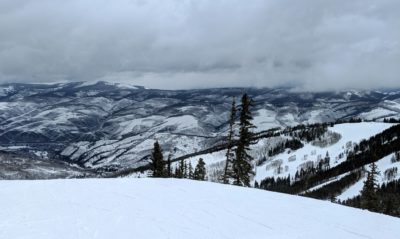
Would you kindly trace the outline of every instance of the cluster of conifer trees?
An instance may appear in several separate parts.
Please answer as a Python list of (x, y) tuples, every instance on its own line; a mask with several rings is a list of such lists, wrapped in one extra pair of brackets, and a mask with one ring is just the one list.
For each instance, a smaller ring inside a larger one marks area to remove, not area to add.
[(151, 177), (166, 177), (185, 178), (204, 181), (207, 175), (206, 168), (204, 160), (200, 158), (194, 170), (190, 161), (188, 164), (185, 160), (181, 160), (178, 165), (173, 169), (171, 162), (171, 156), (165, 162), (163, 155), (161, 147), (157, 140), (154, 144), (153, 151), (151, 157), (152, 162), (151, 163)]
[(264, 179), (259, 183), (256, 181), (254, 186), (256, 187), (254, 188), (258, 188), (271, 191), (288, 193), (291, 194), (292, 192), (291, 183), (291, 179), (290, 175), (287, 177), (279, 177), (275, 179), (275, 177), (268, 177)]
[(400, 217), (400, 179), (379, 185), (376, 178), (379, 173), (378, 169), (375, 163), (372, 163), (366, 179), (364, 183), (364, 186), (361, 192), (361, 195), (355, 197), (339, 203), (350, 206), (360, 208), (367, 209), (371, 211), (382, 213), (394, 216)]
[(288, 128), (284, 135), (286, 135), (297, 138), (303, 141), (310, 142), (320, 137), (327, 132), (327, 129), (329, 124), (327, 123), (315, 123), (317, 124), (309, 125), (299, 125), (294, 127)]
[(384, 122), (387, 123), (400, 123), (400, 119), (390, 118), (384, 118)]
[(360, 118), (356, 117), (353, 117), (349, 119), (340, 119), (335, 122), (336, 124), (349, 123), (359, 123), (364, 121)]
[(221, 180), (224, 184), (233, 183), (234, 185), (250, 187), (250, 179), (255, 174), (253, 170), (253, 157), (248, 153), (253, 135), (252, 130), (255, 126), (250, 122), (253, 119), (250, 108), (255, 104), (247, 94), (243, 94), (239, 108), (239, 125), (238, 139), (236, 145), (233, 142), (237, 134), (235, 130), (236, 127), (237, 109), (234, 98), (232, 104), (229, 122), (229, 130), (227, 138), (227, 143), (226, 162)]
[(287, 139), (286, 141), (281, 143), (277, 145), (273, 148), (268, 151), (268, 156), (271, 157), (275, 155), (279, 154), (283, 152), (288, 148), (292, 150), (296, 150), (301, 148), (304, 146), (302, 142), (300, 140), (296, 139)]
[(361, 192), (361, 207), (367, 209), (374, 211), (378, 210), (379, 206), (379, 204), (378, 197), (376, 192), (379, 185), (378, 185), (377, 181), (377, 177), (380, 173), (377, 168), (377, 167), (374, 161), (371, 165), (370, 163), (370, 169), (367, 173), (367, 175), (363, 188)]

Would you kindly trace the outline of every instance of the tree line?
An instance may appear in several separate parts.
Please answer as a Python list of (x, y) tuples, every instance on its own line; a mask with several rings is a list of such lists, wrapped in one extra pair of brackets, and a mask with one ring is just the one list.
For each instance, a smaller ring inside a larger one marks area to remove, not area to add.
[(191, 162), (187, 163), (185, 160), (181, 160), (178, 165), (174, 167), (171, 162), (171, 157), (169, 156), (167, 160), (164, 160), (162, 149), (158, 141), (157, 140), (154, 144), (152, 153), (151, 158), (151, 176), (159, 178), (185, 178), (203, 181), (207, 179), (206, 165), (203, 159), (201, 157), (198, 161), (194, 169), (193, 168)]

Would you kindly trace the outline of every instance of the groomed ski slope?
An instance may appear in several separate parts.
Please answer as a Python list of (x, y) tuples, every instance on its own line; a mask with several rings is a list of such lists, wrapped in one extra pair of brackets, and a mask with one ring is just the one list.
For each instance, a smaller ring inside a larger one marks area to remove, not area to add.
[(400, 238), (400, 219), (317, 200), (254, 189), (204, 182), (174, 179), (148, 179), (98, 179), (76, 180), (26, 181), (0, 181), (0, 204), (1, 202), (0, 238), (38, 238), (42, 239), (65, 238), (133, 238), (148, 239), (169, 238), (177, 239), (196, 238), (238, 238), (243, 239), (280, 238), (284, 239), (301, 238), (335, 238), (357, 239), (362, 238)]

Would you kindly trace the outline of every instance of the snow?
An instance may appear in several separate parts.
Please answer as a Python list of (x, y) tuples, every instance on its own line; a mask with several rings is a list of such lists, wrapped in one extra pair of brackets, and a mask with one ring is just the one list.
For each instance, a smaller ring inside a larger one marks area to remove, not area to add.
[(122, 136), (122, 135), (134, 132), (156, 132), (162, 129), (171, 127), (176, 128), (172, 131), (177, 132), (187, 130), (194, 130), (199, 128), (198, 120), (192, 115), (187, 115), (175, 116), (167, 118), (163, 116), (159, 115), (152, 115), (152, 116), (141, 118), (136, 118), (132, 119), (128, 116), (121, 117), (114, 121), (119, 122), (119, 129), (115, 133), (118, 135)]
[(304, 192), (308, 191), (310, 192), (321, 188), (324, 187), (324, 186), (339, 180), (346, 176), (350, 174), (351, 173), (346, 173), (342, 174), (338, 176), (332, 178), (325, 182), (311, 188), (310, 188), (303, 192), (301, 193), (306, 193)]
[[(286, 113), (279, 116), (276, 111), (272, 109), (273, 110), (263, 109), (258, 110), (253, 119), (252, 123), (256, 126), (258, 131), (267, 130), (273, 128), (285, 126), (293, 126), (297, 125), (297, 118), (291, 113)], [(312, 110), (305, 113), (302, 117), (302, 122), (311, 124), (314, 123), (321, 122), (321, 115), (323, 115), (324, 111), (320, 109)]]
[(12, 86), (4, 87), (4, 85), (2, 86), (0, 86), (0, 95), (1, 97), (6, 96), (11, 92), (15, 91), (14, 90), (14, 87)]
[(127, 83), (120, 82), (116, 83), (104, 81), (87, 81), (85, 82), (80, 82), (80, 84), (76, 87), (83, 87), (92, 86), (101, 83), (112, 86), (115, 86), (124, 89), (137, 89), (139, 88), (131, 84)]
[(0, 102), (0, 110), (5, 110), (9, 109), (9, 103), (7, 102)]
[[(286, 177), (289, 175), (294, 176), (296, 172), (302, 164), (308, 161), (316, 162), (319, 156), (324, 158), (327, 152), (329, 153), (331, 167), (332, 167), (342, 162), (346, 159), (346, 155), (341, 159), (338, 158), (339, 154), (345, 153), (347, 146), (346, 146), (349, 142), (354, 143), (359, 143), (362, 139), (367, 139), (379, 133), (392, 126), (392, 124), (372, 122), (364, 122), (360, 123), (353, 123), (337, 124), (327, 130), (341, 134), (341, 139), (336, 143), (327, 147), (322, 148), (311, 144), (305, 144), (304, 147), (292, 152), (287, 150), (285, 152), (272, 157), (270, 161), (258, 167), (257, 166), (255, 180), (259, 181), (265, 178), (274, 176), (278, 177)], [(288, 166), (288, 171), (285, 170), (278, 175), (276, 173), (275, 167), (268, 167), (276, 160), (282, 160), (282, 167)], [(290, 156), (296, 156), (296, 161), (289, 161)], [(307, 160), (303, 160), (306, 155)]]
[(276, 112), (272, 111), (273, 110), (261, 109), (260, 111), (259, 109), (256, 116), (254, 116), (252, 123), (256, 126), (258, 131), (268, 130), (269, 129), (277, 127), (280, 127), (281, 125), (276, 119)]
[[(391, 154), (383, 158), (376, 162), (376, 166), (378, 167), (378, 171), (380, 172), (377, 179), (379, 184), (390, 181), (387, 178), (385, 178), (384, 172), (388, 169), (393, 168), (397, 168), (399, 171), (400, 167), (400, 162), (398, 162), (392, 163), (391, 160), (393, 156), (394, 158), (394, 154)], [(390, 180), (395, 180), (400, 178), (400, 174), (397, 175), (397, 176)], [(400, 171), (398, 172), (400, 173)]]
[(120, 88), (131, 89), (137, 89), (139, 88), (131, 84), (127, 83), (115, 83), (116, 86)]
[(397, 99), (393, 101), (389, 100), (384, 100), (384, 101), (380, 103), (380, 107), (375, 108), (370, 110), (371, 111), (361, 113), (359, 117), (369, 120), (381, 119), (385, 117), (389, 118), (391, 117), (398, 118), (400, 114), (400, 104)]
[(372, 122), (363, 122), (359, 123), (351, 123), (339, 124), (335, 125), (332, 129), (332, 131), (340, 133), (342, 136), (342, 140), (340, 141), (346, 140), (350, 141), (357, 142), (361, 141), (363, 139), (367, 139), (393, 126), (393, 124), (382, 123)]
[[(400, 162), (398, 162), (392, 163), (391, 160), (394, 155), (395, 154), (391, 154), (389, 155), (384, 157), (376, 162), (376, 165), (380, 173), (377, 177), (377, 183), (381, 185), (381, 184), (386, 183), (390, 181), (395, 180), (400, 178)], [(355, 197), (355, 196), (359, 195), (361, 190), (362, 190), (364, 183), (365, 179), (366, 180), (365, 175), (361, 179), (351, 186), (346, 190), (339, 196), (338, 195), (337, 199), (344, 200)], [(399, 173), (393, 178), (389, 180), (389, 179), (385, 178), (384, 172), (388, 169), (390, 169), (391, 168), (397, 168)], [(364, 167), (368, 170), (369, 170), (369, 164)]]
[(347, 200), (347, 199), (352, 198), (360, 194), (360, 192), (362, 189), (364, 184), (365, 178), (366, 177), (362, 177), (361, 179), (347, 189), (340, 195), (337, 198), (337, 199), (342, 201)]
[[(302, 164), (309, 161), (314, 162), (318, 161), (318, 156), (324, 158), (327, 151), (329, 154), (331, 167), (332, 167), (346, 160), (347, 143), (351, 141), (351, 144), (358, 143), (363, 139), (367, 139), (379, 133), (392, 126), (392, 124), (377, 122), (364, 122), (360, 123), (351, 123), (339, 124), (329, 127), (329, 131), (338, 133), (342, 136), (338, 142), (327, 147), (320, 147), (305, 143), (304, 147), (295, 151), (286, 150), (286, 151), (271, 158), (265, 163), (255, 168), (256, 176), (252, 179), (259, 182), (267, 177), (286, 177), (290, 174), (292, 178)], [(207, 166), (207, 170), (211, 172), (217, 169), (221, 169), (221, 166), (226, 158), (225, 154), (227, 150), (221, 150), (213, 153), (195, 156), (187, 159), (187, 161), (191, 161), (192, 165), (196, 165), (199, 158), (203, 158)], [(256, 144), (251, 146), (250, 154), (256, 159), (258, 159), (267, 153), (270, 146), (283, 141), (289, 137), (276, 137), (274, 138), (262, 139)], [(281, 160), (283, 169), (281, 173), (277, 174), (275, 169), (276, 167), (271, 166), (275, 160)], [(326, 184), (337, 180), (346, 175), (339, 175), (338, 177), (325, 183)], [(292, 161), (288, 161), (291, 156), (295, 156), (296, 160)], [(344, 157), (340, 159), (338, 157), (340, 153), (344, 153)], [(317, 185), (314, 189), (321, 187), (323, 185)], [(306, 154), (307, 160), (303, 160)]]
[[(197, 165), (198, 162), (201, 157), (206, 165), (207, 172), (209, 173), (214, 169), (215, 165), (217, 165), (220, 163), (225, 162), (226, 158), (226, 151), (224, 150), (220, 151), (214, 152), (213, 153), (205, 154), (198, 156), (196, 156), (186, 159), (186, 161), (191, 163), (193, 166)], [(173, 165), (175, 166), (179, 165), (179, 162), (177, 162)]]
[(51, 238), (88, 238), (175, 238), (233, 238), (272, 238), (276, 239), (295, 238), (347, 238), (376, 238), (385, 239), (398, 238), (400, 231), (400, 219), (327, 202), (301, 197), (259, 190), (205, 182), (173, 179), (92, 179), (88, 180), (12, 181), (0, 181), (1, 194), (0, 201), (2, 207), (0, 225), (0, 238), (38, 238), (42, 239)]
[(321, 114), (325, 113), (324, 112), (322, 109), (317, 109), (319, 110), (313, 110), (309, 112), (304, 116), (308, 117), (305, 119), (307, 119), (307, 123), (311, 124), (321, 122)]
[(385, 117), (390, 117), (399, 113), (392, 110), (380, 108), (377, 108), (375, 109), (370, 110), (372, 111), (361, 113), (360, 116), (361, 117), (367, 120), (373, 120)]
[(165, 120), (165, 121), (162, 125), (163, 127), (170, 126), (179, 126), (180, 131), (181, 130), (194, 128), (198, 127), (198, 121), (194, 116), (188, 115), (182, 115), (184, 116), (171, 117)]
[(154, 115), (151, 116), (143, 118), (134, 119), (127, 121), (121, 121), (119, 125), (120, 127), (120, 133), (118, 130), (117, 134), (122, 135), (134, 132), (140, 132), (153, 126), (157, 123), (162, 121), (165, 117)]

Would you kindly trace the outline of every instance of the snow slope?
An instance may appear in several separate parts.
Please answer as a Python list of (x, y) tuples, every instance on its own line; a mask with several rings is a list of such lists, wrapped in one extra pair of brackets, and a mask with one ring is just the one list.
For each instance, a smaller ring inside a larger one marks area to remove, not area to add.
[(176, 239), (183, 238), (258, 238), (305, 238), (309, 239), (316, 238), (377, 238), (384, 239), (397, 238), (400, 233), (400, 219), (312, 199), (246, 188), (203, 182), (172, 179), (93, 179), (89, 180), (14, 181), (1, 181), (0, 214), (0, 238), (72, 238), (76, 239), (105, 238), (172, 238)]
[[(377, 183), (381, 185), (384, 183), (388, 183), (389, 181), (396, 180), (400, 178), (400, 174), (396, 173), (392, 178), (387, 178), (385, 174), (386, 170), (393, 168), (397, 168), (397, 172), (398, 170), (400, 173), (400, 162), (391, 162), (392, 157), (394, 157), (394, 153), (384, 157), (376, 162), (376, 165), (378, 169), (379, 174), (377, 177)], [(363, 188), (364, 182), (366, 179), (366, 175), (364, 175), (361, 179), (354, 184), (348, 188), (340, 195), (336, 198), (343, 201), (356, 196), (360, 194), (360, 192)], [(368, 170), (370, 169), (369, 165), (368, 165), (364, 167)]]
[[(327, 130), (340, 134), (340, 138), (337, 142), (325, 147), (316, 146), (311, 143), (304, 142), (304, 147), (293, 151), (287, 150), (284, 152), (269, 158), (265, 163), (255, 168), (256, 175), (253, 179), (259, 182), (267, 177), (287, 177), (289, 174), (292, 178), (297, 171), (307, 163), (317, 164), (319, 158), (324, 158), (328, 152), (330, 159), (330, 168), (335, 166), (346, 160), (348, 151), (353, 149), (353, 145), (361, 142), (362, 140), (367, 139), (393, 126), (393, 124), (377, 122), (363, 122), (359, 123), (351, 123), (337, 124)], [(224, 150), (208, 154), (200, 155), (187, 159), (195, 166), (199, 158), (203, 158), (208, 167), (208, 171), (221, 170), (224, 165), (226, 151)], [(257, 160), (268, 152), (269, 147), (277, 142), (280, 142), (289, 137), (274, 137), (276, 138), (261, 139), (258, 143), (251, 146), (250, 154)], [(277, 169), (278, 164), (282, 169), (278, 174)], [(209, 179), (213, 180), (209, 174)]]
[[(368, 139), (392, 126), (392, 124), (372, 122), (364, 122), (360, 123), (353, 123), (337, 124), (327, 130), (338, 133), (342, 136), (339, 141), (327, 147), (321, 147), (310, 144), (305, 144), (304, 147), (292, 152), (288, 151), (277, 155), (271, 158), (267, 163), (257, 167), (255, 180), (259, 181), (265, 178), (274, 176), (278, 177), (286, 177), (290, 174), (292, 177), (302, 165), (308, 161), (313, 163), (317, 162), (319, 157), (325, 158), (327, 151), (331, 159), (330, 166), (333, 167), (346, 160), (346, 150), (351, 149), (348, 146), (359, 142), (364, 139)], [(276, 167), (272, 166), (276, 161), (281, 162), (281, 165), (284, 170), (281, 173), (277, 174)], [(340, 154), (344, 154), (342, 158), (338, 158)]]

